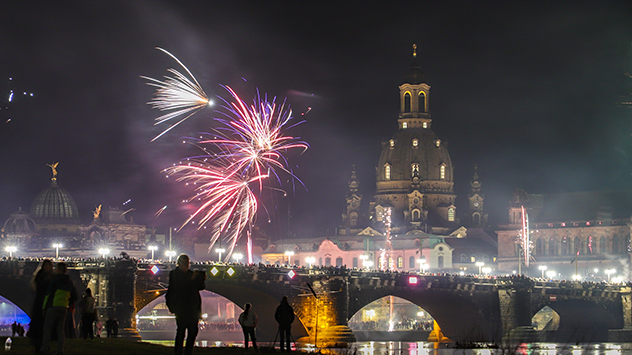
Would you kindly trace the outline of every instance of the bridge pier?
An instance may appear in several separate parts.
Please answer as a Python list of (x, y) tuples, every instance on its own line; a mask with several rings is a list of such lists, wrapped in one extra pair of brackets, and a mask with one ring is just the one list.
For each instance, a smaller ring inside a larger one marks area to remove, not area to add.
[(82, 278), (93, 291), (96, 302), (99, 320), (104, 324), (110, 317), (116, 318), (119, 323), (119, 335), (124, 338), (141, 339), (136, 329), (135, 320), (136, 311), (134, 305), (136, 274), (137, 268), (135, 262), (130, 260), (106, 260), (92, 265), (86, 265), (82, 274)]
[(628, 342), (632, 337), (632, 287), (621, 287), (620, 298), (621, 296), (621, 304), (623, 315), (623, 319), (624, 327), (621, 329), (608, 329), (608, 341), (617, 342)]
[(500, 312), (503, 332), (503, 341), (514, 342), (533, 342), (539, 340), (536, 332), (532, 325), (532, 319), (531, 300), (533, 285), (528, 279), (516, 279), (511, 283), (498, 287), (499, 308)]

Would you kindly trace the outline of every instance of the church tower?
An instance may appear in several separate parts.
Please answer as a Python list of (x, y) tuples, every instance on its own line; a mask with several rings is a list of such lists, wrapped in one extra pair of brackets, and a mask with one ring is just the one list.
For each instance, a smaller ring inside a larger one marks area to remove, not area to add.
[(403, 82), (399, 87), (400, 113), (397, 121), (399, 130), (388, 141), (383, 143), (382, 151), (376, 170), (376, 191), (370, 207), (371, 216), (375, 229), (384, 230), (384, 217), (387, 210), (391, 209), (393, 233), (403, 234), (413, 230), (439, 234), (447, 233), (455, 228), (458, 223), (456, 216), (455, 195), (453, 187), (453, 168), (446, 144), (431, 129), (432, 120), (430, 113), (430, 86), (426, 83), (424, 74), (419, 65), (415, 46), (413, 46), (413, 64), (405, 74)]
[(472, 179), (470, 183), (471, 189), (470, 193), (468, 194), (469, 206), (469, 219), (468, 221), (472, 227), (484, 227), (487, 223), (487, 213), (484, 212), (484, 194), (481, 193), (481, 184), (479, 180), (479, 177), (476, 164), (474, 168), (474, 173)]
[(348, 191), (346, 197), (346, 208), (342, 215), (342, 224), (340, 230), (340, 234), (350, 234), (358, 231), (361, 227), (361, 209), (362, 195), (358, 193), (359, 183), (356, 173), (355, 165), (353, 165), (350, 179), (348, 185)]

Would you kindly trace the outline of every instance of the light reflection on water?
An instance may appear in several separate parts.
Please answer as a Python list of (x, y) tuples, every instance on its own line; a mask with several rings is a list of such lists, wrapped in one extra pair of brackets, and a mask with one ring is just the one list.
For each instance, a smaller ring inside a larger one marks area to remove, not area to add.
[[(472, 349), (457, 349), (448, 344), (440, 344), (425, 342), (392, 342), (359, 342), (351, 344), (349, 348), (329, 349), (321, 349), (320, 354), (339, 355), (632, 355), (632, 343), (606, 343), (575, 345), (552, 343), (538, 343), (524, 344), (502, 347), (485, 347), (482, 343), (480, 348)], [(201, 347), (243, 347), (243, 342), (226, 342), (206, 340), (199, 340), (195, 345)], [(318, 350), (312, 344), (299, 346), (299, 350), (314, 352)], [(157, 341), (145, 340), (151, 342), (173, 347), (173, 341)], [(264, 349), (272, 345), (269, 343), (259, 342), (259, 347)]]

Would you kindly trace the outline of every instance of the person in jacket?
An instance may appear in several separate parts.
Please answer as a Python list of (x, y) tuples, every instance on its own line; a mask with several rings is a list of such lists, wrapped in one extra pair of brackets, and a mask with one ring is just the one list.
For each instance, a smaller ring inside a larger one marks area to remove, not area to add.
[(190, 261), (188, 255), (182, 253), (177, 260), (177, 268), (171, 271), (169, 275), (169, 284), (166, 296), (166, 303), (168, 308), (171, 313), (175, 314), (177, 328), (174, 347), (174, 351), (175, 355), (181, 355), (183, 350), (183, 344), (186, 332), (187, 338), (186, 342), (185, 355), (191, 355), (194, 347), (195, 339), (198, 333), (198, 323), (201, 316), (201, 299), (199, 291), (204, 289), (206, 276), (204, 272), (190, 270)]
[(279, 326), (278, 331), (280, 335), (280, 352), (291, 351), (290, 342), (291, 344), (291, 325), (295, 317), (294, 313), (293, 308), (289, 305), (287, 296), (283, 296), (281, 301), (275, 312), (275, 319)]
[(76, 301), (77, 295), (74, 284), (67, 272), (67, 266), (65, 262), (61, 262), (56, 264), (56, 273), (49, 286), (43, 302), (43, 310), (45, 315), (44, 326), (44, 332), (42, 344), (40, 351), (42, 353), (48, 353), (50, 343), (53, 330), (55, 330), (57, 335), (57, 354), (62, 354), (65, 345), (64, 326), (68, 307)]
[(81, 328), (80, 332), (83, 339), (87, 339), (88, 338), (93, 339), (94, 337), (93, 324), (96, 318), (95, 298), (92, 296), (92, 292), (90, 288), (86, 288), (84, 296), (79, 303), (79, 308), (80, 306), (82, 314), (81, 321)]
[(38, 269), (34, 274), (31, 283), (32, 286), (35, 291), (35, 298), (32, 306), (31, 315), (31, 321), (29, 327), (28, 335), (36, 351), (39, 351), (42, 345), (44, 322), (44, 315), (42, 311), (45, 296), (53, 276), (53, 262), (49, 259), (44, 259)]
[(258, 348), (256, 342), (255, 329), (258, 323), (258, 318), (255, 312), (251, 309), (252, 305), (249, 303), (244, 304), (244, 312), (241, 313), (238, 319), (239, 324), (242, 326), (242, 330), (244, 335), (245, 347), (246, 351), (248, 349), (249, 337), (251, 338), (252, 345), (256, 352), (258, 352)]

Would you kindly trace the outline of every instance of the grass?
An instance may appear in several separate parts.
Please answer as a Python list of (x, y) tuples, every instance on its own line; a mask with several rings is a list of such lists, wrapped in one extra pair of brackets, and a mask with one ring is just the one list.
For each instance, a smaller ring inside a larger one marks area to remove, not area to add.
[[(119, 338), (96, 338), (92, 340), (74, 339), (66, 341), (64, 355), (109, 355), (113, 354), (120, 355), (173, 355), (173, 347), (169, 347), (150, 343), (132, 341)], [(205, 348), (199, 347), (194, 349), (194, 355), (243, 355), (245, 352), (243, 348), (235, 347), (221, 347)], [(34, 349), (31, 345), (29, 339), (17, 337), (12, 339), (12, 348), (9, 353), (16, 355), (30, 355), (34, 354)], [(53, 355), (56, 348), (56, 342), (51, 342), (50, 350)], [(0, 337), (0, 341), (4, 344), (6, 337)], [(249, 348), (249, 354), (255, 354), (253, 350)], [(5, 352), (3, 348), (0, 352)]]

